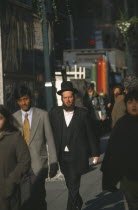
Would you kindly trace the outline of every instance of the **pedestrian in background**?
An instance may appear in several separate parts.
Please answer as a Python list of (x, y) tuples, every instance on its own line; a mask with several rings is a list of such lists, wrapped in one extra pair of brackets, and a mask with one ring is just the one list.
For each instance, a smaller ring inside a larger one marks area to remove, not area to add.
[(106, 106), (104, 102), (104, 98), (102, 96), (98, 95), (96, 91), (93, 83), (89, 83), (91, 84), (87, 84), (87, 91), (83, 99), (84, 108), (85, 106), (88, 110), (88, 113), (91, 118), (92, 124), (92, 129), (94, 129), (96, 137), (97, 137), (98, 141), (100, 140), (102, 129), (102, 123), (105, 119), (106, 120), (107, 115), (106, 112)]
[[(51, 178), (55, 176), (57, 171), (57, 158), (55, 145), (49, 119), (48, 113), (40, 109), (32, 107), (32, 96), (30, 90), (26, 87), (23, 86), (15, 90), (15, 94), (16, 100), (20, 108), (20, 110), (15, 113), (14, 116), (17, 121), (19, 125), (19, 129), (24, 137), (29, 149), (31, 157), (31, 169), (27, 177), (24, 181), (21, 187), (22, 193), (22, 204), (23, 202), (22, 210), (47, 210), (45, 198), (46, 196), (45, 187), (45, 180), (48, 175), (48, 156), (49, 158), (50, 168), (50, 172), (49, 174)], [(49, 155), (47, 152), (47, 143), (48, 145), (48, 149)]]
[(103, 176), (103, 189), (110, 191), (116, 191), (116, 186), (118, 182), (121, 182), (121, 188), (124, 193), (126, 197), (127, 203), (128, 201), (129, 210), (138, 210), (138, 154), (138, 89), (135, 89), (126, 94), (124, 102), (126, 106), (126, 114), (122, 118), (118, 120), (115, 126), (112, 131), (110, 139), (106, 153), (103, 162), (102, 166)]
[(88, 116), (88, 113), (86, 109), (75, 106), (75, 95), (78, 91), (74, 89), (72, 83), (68, 81), (62, 83), (61, 87), (62, 87), (58, 94), (61, 95), (63, 104), (61, 107), (57, 107), (53, 109), (50, 113), (51, 124), (53, 129), (54, 137), (57, 150), (58, 158), (60, 164), (61, 170), (64, 175), (66, 183), (68, 190), (68, 197), (67, 210), (79, 210), (82, 208), (83, 202), (79, 192), (80, 184), (81, 180), (81, 176), (89, 171), (89, 156), (97, 163), (99, 158), (99, 149), (94, 135), (93, 134)]
[(124, 89), (122, 85), (117, 85), (113, 87), (109, 101), (109, 104), (108, 102), (107, 106), (110, 112), (111, 113), (115, 103), (117, 103), (115, 102), (123, 98), (124, 94)]
[(108, 119), (108, 126), (109, 130), (107, 131), (111, 131), (112, 127), (112, 111), (115, 103), (120, 100), (123, 99), (125, 94), (124, 93), (124, 89), (122, 85), (115, 85), (112, 90), (110, 95), (109, 96), (108, 98), (107, 96), (106, 107)]
[(45, 93), (42, 92), (41, 94), (40, 91), (36, 89), (35, 91), (34, 89), (33, 98), (33, 103), (34, 107), (41, 109), (46, 110), (46, 104), (45, 97), (42, 95)]
[(0, 210), (19, 210), (20, 208), (20, 183), (23, 176), (27, 173), (30, 168), (31, 163), (29, 151), (27, 145), (24, 140), (17, 128), (14, 125), (14, 120), (11, 114), (7, 111), (3, 105), (0, 105)]
[(83, 102), (83, 98), (79, 92), (75, 95), (75, 106), (80, 107), (84, 107)]
[[(118, 98), (119, 99), (115, 102), (112, 112), (112, 127), (114, 127), (116, 123), (121, 117), (125, 115), (126, 111), (126, 106), (124, 102), (124, 97), (120, 98), (122, 99)], [(133, 89), (133, 88), (137, 88), (138, 86), (138, 79), (135, 75), (131, 74), (129, 75), (127, 75), (124, 81), (124, 89), (125, 93), (127, 93)]]

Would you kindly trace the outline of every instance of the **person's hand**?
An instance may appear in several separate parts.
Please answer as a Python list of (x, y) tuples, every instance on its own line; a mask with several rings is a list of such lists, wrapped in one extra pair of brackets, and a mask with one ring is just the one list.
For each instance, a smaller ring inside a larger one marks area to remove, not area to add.
[(53, 178), (57, 175), (57, 171), (51, 170), (49, 173), (49, 177), (52, 178)]
[(92, 160), (93, 160), (93, 164), (97, 164), (99, 160), (99, 157), (93, 157)]
[(107, 120), (105, 118), (101, 118), (102, 122), (103, 121)]
[(109, 109), (111, 107), (111, 103), (108, 103), (107, 106)]
[(51, 165), (50, 163), (49, 176), (51, 178), (52, 178), (56, 176), (59, 168), (58, 163), (52, 163)]

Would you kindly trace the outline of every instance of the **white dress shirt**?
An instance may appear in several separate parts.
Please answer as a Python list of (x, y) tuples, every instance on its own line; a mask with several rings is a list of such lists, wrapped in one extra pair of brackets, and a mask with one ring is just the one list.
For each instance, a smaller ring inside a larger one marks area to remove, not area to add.
[(33, 109), (31, 108), (30, 110), (26, 112), (22, 110), (21, 109), (22, 115), (22, 123), (24, 124), (25, 117), (26, 113), (28, 114), (28, 118), (30, 126), (30, 129), (32, 124), (32, 119)]
[[(68, 112), (67, 113), (64, 109), (64, 114), (65, 120), (67, 127), (68, 127), (73, 117), (74, 113), (74, 111)], [(69, 150), (67, 146), (66, 146), (64, 150), (65, 152), (69, 152)]]
[(73, 117), (74, 113), (74, 111), (68, 112), (64, 110), (64, 115), (67, 127), (68, 127)]

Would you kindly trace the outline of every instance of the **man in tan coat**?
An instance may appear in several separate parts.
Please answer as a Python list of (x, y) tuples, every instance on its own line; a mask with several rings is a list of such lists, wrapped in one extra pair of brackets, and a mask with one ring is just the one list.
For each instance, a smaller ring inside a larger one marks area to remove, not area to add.
[[(30, 152), (31, 158), (31, 167), (30, 171), (28, 175), (25, 179), (21, 186), (22, 210), (46, 210), (47, 208), (45, 199), (46, 195), (45, 188), (45, 180), (48, 175), (48, 158), (50, 166), (49, 173), (50, 178), (55, 177), (57, 170), (57, 158), (55, 144), (51, 127), (48, 114), (46, 111), (33, 107), (31, 103), (32, 99), (30, 90), (26, 87), (22, 86), (20, 88), (16, 89), (15, 94), (16, 100), (20, 108), (20, 110), (14, 113), (14, 117), (18, 123), (21, 132), (28, 146)], [(47, 145), (48, 147), (48, 153), (47, 150)]]

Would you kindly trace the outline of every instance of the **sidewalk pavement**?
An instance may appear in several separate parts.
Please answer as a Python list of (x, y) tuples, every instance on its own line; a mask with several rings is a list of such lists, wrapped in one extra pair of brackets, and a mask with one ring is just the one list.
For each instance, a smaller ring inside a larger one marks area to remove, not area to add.
[[(125, 207), (126, 203), (121, 192), (113, 193), (103, 193), (101, 187), (102, 174), (101, 174), (100, 170), (101, 162), (103, 158), (102, 154), (99, 164), (95, 166), (91, 166), (91, 171), (87, 174), (82, 177), (80, 192), (84, 201), (83, 210), (123, 210), (127, 209)], [(60, 181), (47, 182), (46, 185), (47, 194), (47, 198), (48, 210), (66, 210), (67, 196), (67, 189), (64, 180)], [(107, 139), (102, 139), (101, 144), (102, 142), (102, 149), (104, 153), (106, 147), (107, 141)]]

